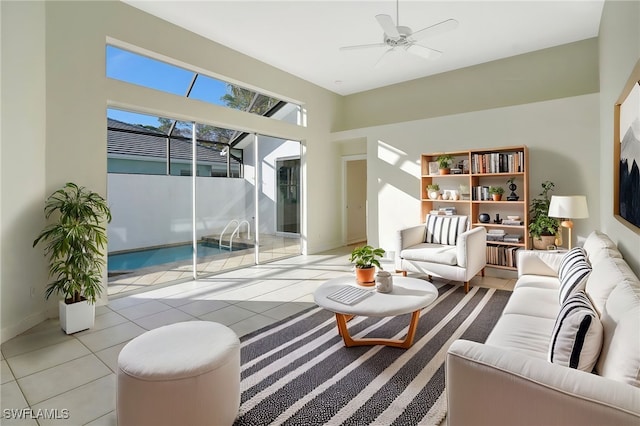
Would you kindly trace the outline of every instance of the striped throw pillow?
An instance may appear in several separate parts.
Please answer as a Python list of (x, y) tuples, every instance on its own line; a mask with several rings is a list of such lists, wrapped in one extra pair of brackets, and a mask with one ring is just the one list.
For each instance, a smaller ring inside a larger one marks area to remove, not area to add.
[(430, 243), (448, 245), (456, 245), (458, 235), (466, 231), (468, 218), (465, 216), (456, 216), (432, 215), (430, 214), (426, 216), (426, 235), (425, 242)]
[(587, 261), (587, 255), (585, 250), (581, 247), (577, 247), (568, 251), (563, 257), (560, 263), (558, 272), (558, 276), (561, 281), (569, 269), (576, 263), (582, 261)]
[(560, 311), (556, 320), (552, 335), (548, 357), (550, 362), (587, 372), (592, 372), (599, 357), (603, 341), (603, 328), (599, 318), (590, 300), (584, 291), (578, 291), (567, 298)]
[(592, 270), (591, 266), (587, 262), (585, 259), (580, 261), (576, 262), (565, 272), (560, 280), (559, 303), (563, 304), (569, 295), (577, 291), (584, 290), (589, 276)]

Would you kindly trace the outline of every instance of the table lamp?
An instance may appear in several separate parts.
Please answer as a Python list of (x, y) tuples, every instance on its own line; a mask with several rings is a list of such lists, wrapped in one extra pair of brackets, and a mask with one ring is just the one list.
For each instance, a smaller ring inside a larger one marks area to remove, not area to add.
[(568, 228), (568, 248), (572, 249), (572, 232), (573, 224), (572, 219), (588, 218), (589, 216), (586, 197), (581, 195), (567, 196), (554, 196), (551, 197), (548, 216), (563, 219), (559, 226)]

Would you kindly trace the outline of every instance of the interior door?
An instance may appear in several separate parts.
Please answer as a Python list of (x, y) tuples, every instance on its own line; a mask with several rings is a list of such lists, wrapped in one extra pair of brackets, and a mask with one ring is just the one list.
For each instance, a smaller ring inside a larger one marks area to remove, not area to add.
[(347, 244), (366, 241), (367, 237), (366, 229), (367, 217), (367, 200), (366, 196), (367, 188), (367, 183), (366, 160), (360, 160), (346, 161), (346, 200)]

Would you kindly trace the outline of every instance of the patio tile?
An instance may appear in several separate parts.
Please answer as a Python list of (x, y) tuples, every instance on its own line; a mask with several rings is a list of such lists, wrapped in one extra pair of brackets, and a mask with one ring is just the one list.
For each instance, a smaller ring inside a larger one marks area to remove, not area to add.
[(93, 421), (86, 424), (85, 426), (117, 426), (117, 418), (116, 411), (114, 410), (103, 416)]
[(33, 410), (42, 409), (64, 408), (68, 410), (69, 414), (69, 419), (64, 419), (40, 420), (40, 426), (57, 425), (61, 425), (68, 426), (69, 424), (82, 425), (99, 418), (115, 410), (116, 378), (114, 374), (109, 375), (77, 388), (59, 395), (35, 405)]
[(96, 379), (110, 374), (112, 372), (93, 354), (85, 356), (31, 375), (17, 380), (28, 402), (32, 405), (91, 382)]
[(262, 313), (263, 315), (279, 320), (287, 318), (293, 315), (312, 307), (316, 307), (316, 303), (296, 303), (290, 302), (288, 303), (284, 303), (277, 307)]
[(77, 338), (92, 351), (95, 352), (129, 340), (145, 332), (146, 330), (136, 324), (131, 322), (127, 322), (113, 327), (97, 331), (93, 333), (81, 336)]
[(177, 309), (170, 309), (166, 311), (136, 319), (134, 322), (144, 328), (148, 330), (175, 323), (194, 320), (197, 318)]
[(117, 372), (117, 362), (119, 354), (123, 347), (132, 340), (129, 340), (94, 353), (113, 373)]
[[(0, 385), (0, 405), (2, 409), (17, 409), (29, 407), (26, 400), (16, 381), (11, 381), (4, 384)], [(4, 425), (4, 418), (2, 422)]]
[(16, 378), (21, 378), (26, 376), (72, 360), (90, 354), (90, 350), (79, 341), (75, 339), (71, 339), (55, 345), (33, 351), (7, 359)]
[(35, 332), (28, 332), (12, 339), (2, 344), (2, 351), (5, 359), (28, 352), (67, 341), (68, 340), (73, 340), (72, 336), (66, 334), (60, 329), (59, 325), (53, 329), (50, 328)]
[(257, 314), (243, 320), (230, 325), (228, 326), (240, 337), (260, 329), (278, 321), (276, 319), (263, 315)]
[(201, 316), (199, 318), (206, 321), (211, 321), (218, 322), (225, 325), (230, 325), (246, 319), (254, 315), (254, 312), (232, 305)]
[(219, 300), (198, 300), (179, 306), (178, 309), (185, 312), (190, 315), (196, 316), (200, 316), (223, 308), (229, 306), (229, 303)]
[(1, 377), (0, 384), (3, 384), (13, 380), (15, 380), (15, 378), (6, 360), (2, 360), (0, 363), (0, 372)]
[(118, 311), (119, 314), (130, 320), (132, 320), (153, 314), (167, 310), (172, 308), (166, 304), (153, 300), (144, 303), (125, 308)]

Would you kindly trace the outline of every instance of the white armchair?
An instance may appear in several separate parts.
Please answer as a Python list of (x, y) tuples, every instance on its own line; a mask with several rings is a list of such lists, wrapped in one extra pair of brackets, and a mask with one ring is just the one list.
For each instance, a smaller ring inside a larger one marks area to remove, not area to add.
[(414, 272), (430, 276), (435, 276), (464, 283), (465, 292), (469, 292), (469, 281), (480, 271), (484, 277), (484, 268), (486, 264), (486, 230), (482, 227), (474, 228), (469, 230), (468, 217), (464, 216), (427, 215), (425, 223), (412, 227), (399, 230), (397, 234), (395, 268), (406, 276), (407, 272)]

